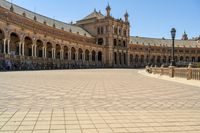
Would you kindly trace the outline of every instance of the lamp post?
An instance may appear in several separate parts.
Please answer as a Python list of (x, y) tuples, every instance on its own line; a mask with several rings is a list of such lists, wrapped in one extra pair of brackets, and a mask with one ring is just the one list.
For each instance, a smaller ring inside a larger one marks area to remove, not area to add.
[(150, 66), (150, 53), (151, 47), (150, 49), (150, 45), (149, 43), (148, 52), (148, 66)]
[(174, 28), (171, 29), (172, 45), (172, 55), (171, 66), (175, 66), (174, 53), (174, 46), (176, 33), (176, 29)]

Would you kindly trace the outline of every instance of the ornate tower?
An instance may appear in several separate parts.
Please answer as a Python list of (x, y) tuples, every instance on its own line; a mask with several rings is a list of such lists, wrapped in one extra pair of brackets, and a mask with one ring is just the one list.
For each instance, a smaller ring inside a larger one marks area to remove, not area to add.
[(110, 13), (111, 9), (110, 5), (108, 4), (106, 8), (107, 13), (107, 17), (110, 17)]
[(184, 30), (184, 34), (182, 35), (182, 39), (180, 40), (188, 40), (188, 36)]
[(129, 15), (127, 11), (126, 12), (124, 15), (125, 19), (125, 22), (128, 22), (128, 19)]

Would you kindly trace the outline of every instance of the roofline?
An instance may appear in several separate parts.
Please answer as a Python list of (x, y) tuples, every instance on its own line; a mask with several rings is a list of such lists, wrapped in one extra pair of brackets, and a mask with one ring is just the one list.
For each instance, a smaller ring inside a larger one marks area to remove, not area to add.
[[(173, 39), (169, 39), (155, 38), (147, 37), (133, 36), (129, 36), (133, 38), (139, 38), (150, 39), (154, 40), (152, 39), (157, 40), (164, 40), (162, 41), (166, 40), (168, 41), (171, 40)], [(197, 42), (194, 40), (187, 40), (175, 39), (175, 41), (194, 41)]]
[[(10, 2), (6, 0), (2, 0), (10, 4), (11, 5), (13, 5), (19, 8), (20, 8), (26, 12), (28, 12), (34, 15), (40, 16), (45, 18), (47, 18), (43, 20), (45, 21), (47, 19), (52, 20), (52, 21), (64, 24), (70, 26), (78, 27), (85, 31), (89, 36), (86, 37), (93, 38), (93, 36), (88, 32), (82, 28), (76, 25), (77, 24), (72, 24), (66, 23), (60, 20), (57, 20), (47, 16), (42, 15), (38, 13), (34, 12), (30, 10), (20, 6)], [(9, 10), (7, 9), (3, 6), (0, 5), (0, 7), (5, 8), (3, 9)], [(17, 14), (16, 12), (12, 12), (18, 15), (23, 16), (21, 14)], [(31, 18), (25, 17), (29, 19)]]

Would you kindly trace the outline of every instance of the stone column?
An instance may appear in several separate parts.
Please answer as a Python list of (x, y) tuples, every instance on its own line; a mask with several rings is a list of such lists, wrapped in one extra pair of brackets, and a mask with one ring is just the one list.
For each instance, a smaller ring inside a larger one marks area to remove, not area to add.
[(130, 66), (130, 55), (127, 51), (126, 55), (127, 57), (127, 66)]
[(37, 57), (37, 45), (35, 43), (34, 48), (34, 56)]
[(32, 44), (32, 57), (34, 57), (34, 44)]
[(44, 49), (45, 49), (43, 45), (42, 50), (42, 58), (44, 58)]
[(92, 60), (92, 55), (90, 51), (89, 56), (89, 62), (93, 61)]
[(78, 52), (79, 51), (75, 52), (75, 61), (78, 61)]
[(8, 40), (7, 47), (7, 54), (10, 54), (10, 40)]
[(5, 55), (6, 53), (6, 39), (3, 40), (4, 53)]
[(21, 48), (22, 43), (20, 41), (19, 43), (19, 55), (21, 55), (21, 51), (22, 49), (21, 50), (22, 46)]
[(119, 52), (116, 52), (117, 57), (116, 58), (116, 64), (119, 65), (120, 64), (119, 59)]
[(44, 46), (44, 58), (47, 58), (47, 53), (46, 55), (47, 50), (46, 46), (45, 48)]
[(60, 53), (60, 58), (62, 61), (63, 57), (63, 50), (61, 48)]
[(24, 56), (24, 41), (22, 44), (22, 56)]
[(84, 63), (85, 59), (85, 53), (83, 51), (82, 56), (82, 60)]
[(71, 60), (71, 51), (69, 49), (68, 54), (68, 60)]
[(122, 51), (121, 58), (121, 62), (123, 66), (124, 64), (124, 53)]
[(55, 59), (55, 50), (56, 49), (52, 48), (52, 59)]
[(95, 61), (97, 64), (98, 60), (98, 53), (96, 53), (95, 56)]

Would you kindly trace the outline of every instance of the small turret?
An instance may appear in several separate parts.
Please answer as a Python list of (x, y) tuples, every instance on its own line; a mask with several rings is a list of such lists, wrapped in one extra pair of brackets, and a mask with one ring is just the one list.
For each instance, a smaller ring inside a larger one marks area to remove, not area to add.
[(128, 22), (128, 19), (129, 15), (127, 11), (126, 12), (124, 15), (125, 19), (125, 22)]
[(184, 30), (184, 33), (182, 37), (182, 40), (188, 40), (188, 36)]
[(107, 13), (107, 17), (111, 16), (110, 15), (111, 8), (109, 4), (109, 2), (106, 8)]

